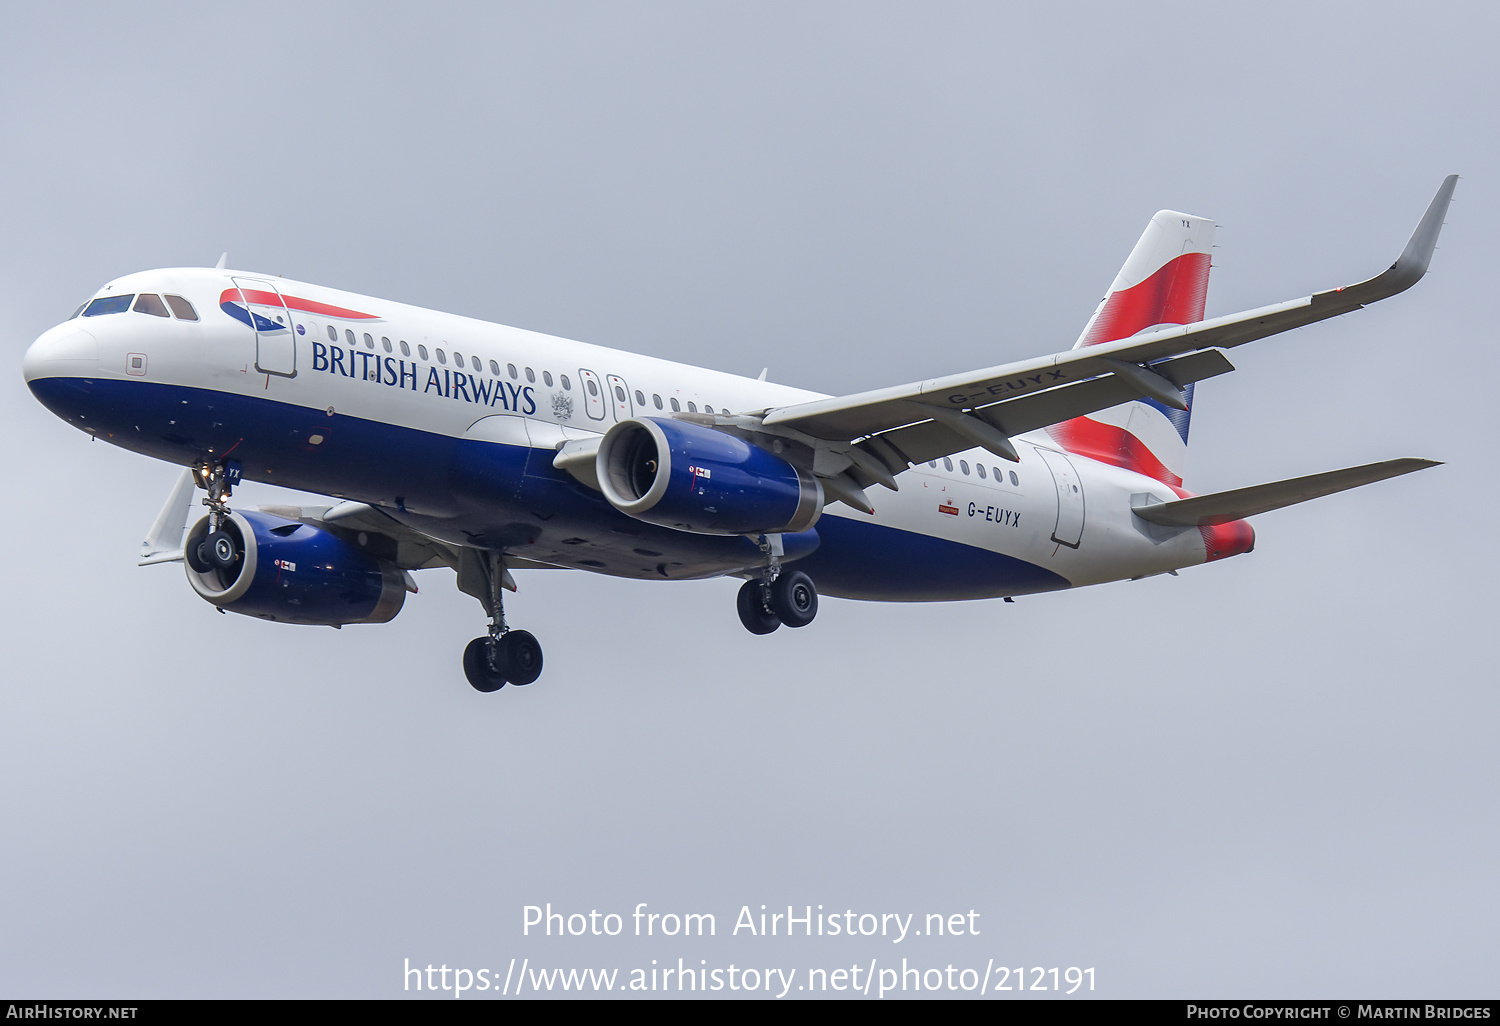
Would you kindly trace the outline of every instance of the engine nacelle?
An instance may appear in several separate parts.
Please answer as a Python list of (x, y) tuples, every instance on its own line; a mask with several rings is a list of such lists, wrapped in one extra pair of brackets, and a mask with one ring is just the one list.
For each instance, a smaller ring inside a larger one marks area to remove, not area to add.
[(618, 509), (635, 519), (692, 533), (719, 535), (750, 535), (764, 533), (795, 533), (808, 530), (819, 518), (824, 499), (821, 483), (811, 474), (738, 437), (710, 427), (680, 420), (645, 418), (618, 422), (601, 440), (596, 459), (597, 477), (604, 495)]
[(407, 589), (405, 574), (390, 562), (376, 558), (335, 534), (262, 511), (233, 512), (221, 522), (220, 533), (227, 537), (235, 553), (227, 568), (210, 553), (200, 554), (200, 547), (209, 537), (209, 519), (206, 515), (191, 529), (186, 540), (184, 564), (190, 585), (198, 595), (221, 609), (279, 622), (327, 626), (388, 622), (401, 611)]

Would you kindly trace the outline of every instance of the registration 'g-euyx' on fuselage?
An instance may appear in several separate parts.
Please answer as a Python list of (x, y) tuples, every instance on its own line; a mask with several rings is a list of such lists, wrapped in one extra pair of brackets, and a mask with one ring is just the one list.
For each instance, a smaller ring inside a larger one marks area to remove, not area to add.
[[(1434, 464), (1407, 458), (1199, 497), (1182, 489), (1195, 382), (1233, 370), (1224, 349), (1353, 310), (1411, 287), (1426, 271), (1457, 177), (1445, 179), (1399, 260), (1369, 281), (1246, 312), (1204, 321), (1214, 222), (1170, 210), (1155, 215), (1072, 350), (983, 370), (838, 397), (643, 356), (221, 265), (144, 271), (116, 279), (28, 348), (23, 371), (34, 396), (60, 418), (98, 439), (187, 468), (145, 541), (141, 563), (182, 561), (192, 589), (219, 608), (281, 622), (338, 625), (389, 621), (416, 587), (410, 571), (446, 565), (485, 609), (491, 625), (464, 653), (465, 674), (483, 692), (536, 680), (543, 656), (534, 636), (505, 623), (501, 592), (516, 588), (512, 570), (557, 566), (654, 581), (740, 576), (738, 615), (753, 634), (810, 623), (820, 594), (892, 602), (1000, 598), (1160, 574), (1250, 551), (1255, 536), (1244, 517)], [(329, 505), (231, 508), (232, 487), (244, 478), (330, 496)], [(188, 525), (194, 490), (207, 490), (208, 515)]]

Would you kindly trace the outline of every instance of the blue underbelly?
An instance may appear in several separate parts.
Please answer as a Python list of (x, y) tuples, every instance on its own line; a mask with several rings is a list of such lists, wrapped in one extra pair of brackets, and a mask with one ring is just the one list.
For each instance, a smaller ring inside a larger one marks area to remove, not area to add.
[[(638, 579), (677, 579), (718, 575), (760, 565), (759, 550), (746, 538), (689, 534), (636, 521), (614, 509), (601, 495), (551, 466), (552, 451), (464, 439), (257, 397), (161, 383), (107, 379), (44, 378), (29, 382), (36, 399), (63, 420), (121, 447), (179, 465), (227, 456), (240, 462), (245, 479), (376, 504), (416, 528), (453, 544), (499, 548), (530, 559)], [(796, 561), (826, 595), (890, 601), (939, 601), (1056, 590), (1070, 586), (1061, 576), (1018, 559), (979, 548), (851, 518), (825, 515), (816, 526), (817, 548)]]

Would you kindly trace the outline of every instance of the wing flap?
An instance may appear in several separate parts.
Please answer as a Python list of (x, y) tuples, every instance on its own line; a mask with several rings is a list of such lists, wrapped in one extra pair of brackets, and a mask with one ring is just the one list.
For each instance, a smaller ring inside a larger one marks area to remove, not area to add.
[[(1119, 375), (1113, 374), (978, 408), (976, 414), (1010, 437), (1143, 397), (1141, 392)], [(937, 419), (905, 426), (873, 436), (894, 445), (913, 464), (925, 462), (975, 447), (973, 439), (940, 424)], [(1234, 370), (1232, 365), (1218, 350), (1208, 350), (1153, 365), (1152, 370), (1171, 380), (1179, 387)]]
[(1136, 507), (1133, 511), (1136, 516), (1155, 524), (1171, 527), (1198, 527), (1222, 524), (1342, 491), (1439, 465), (1440, 461), (1417, 458), (1401, 458), (1373, 464), (1338, 470), (1239, 489)]
[[(1144, 394), (1129, 380), (1120, 374), (1112, 374), (980, 408), (977, 412), (1008, 434), (1016, 435), (1141, 398)], [(1234, 370), (1233, 364), (1217, 350), (1210, 349), (1151, 365), (1150, 369), (1173, 382), (1178, 388)]]

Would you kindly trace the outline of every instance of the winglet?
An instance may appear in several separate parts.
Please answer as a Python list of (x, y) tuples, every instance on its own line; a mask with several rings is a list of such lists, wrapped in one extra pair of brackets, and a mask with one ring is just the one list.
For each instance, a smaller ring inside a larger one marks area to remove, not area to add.
[(1313, 299), (1334, 298), (1347, 303), (1364, 305), (1398, 294), (1417, 283), (1427, 272), (1459, 175), (1453, 174), (1445, 179), (1414, 231), (1400, 257), (1385, 271), (1373, 278), (1355, 285), (1319, 294)]

